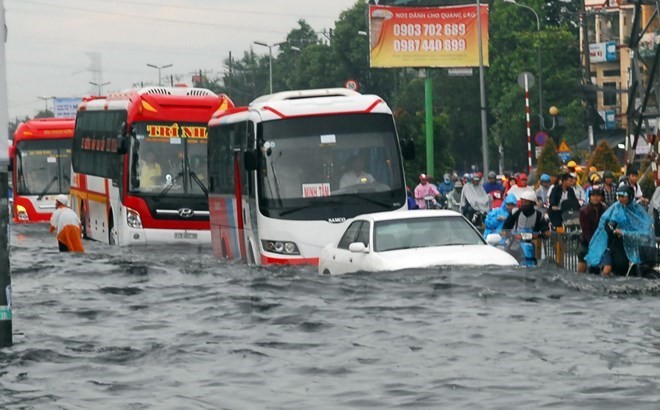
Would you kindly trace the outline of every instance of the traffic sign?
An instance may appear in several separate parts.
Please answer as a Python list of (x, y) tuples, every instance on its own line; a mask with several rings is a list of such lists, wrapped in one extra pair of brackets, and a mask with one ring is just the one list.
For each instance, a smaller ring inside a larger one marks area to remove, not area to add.
[(535, 137), (535, 141), (538, 146), (543, 146), (547, 143), (548, 137), (549, 137), (547, 133), (543, 131), (540, 131), (536, 133)]
[(355, 91), (357, 91), (359, 87), (358, 84), (358, 82), (354, 80), (347, 80), (345, 84), (345, 88)]
[(571, 157), (571, 153), (569, 152), (559, 152), (558, 155), (562, 162), (567, 162)]
[(543, 147), (541, 146), (536, 146), (535, 149), (535, 157), (538, 159), (540, 156), (543, 149)]
[(562, 140), (562, 141), (557, 151), (561, 153), (570, 153), (571, 151), (565, 140)]

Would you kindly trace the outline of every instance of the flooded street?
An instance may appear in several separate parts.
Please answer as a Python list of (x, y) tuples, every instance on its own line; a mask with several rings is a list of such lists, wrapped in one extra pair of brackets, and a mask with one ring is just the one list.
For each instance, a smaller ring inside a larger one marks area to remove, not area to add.
[(534, 270), (468, 269), (437, 269), (330, 277), (319, 277), (314, 268), (253, 268), (212, 258), (210, 249), (184, 248), (114, 248), (85, 240), (86, 255), (60, 254), (46, 226), (11, 226), (11, 255), (14, 310), (14, 347), (0, 350), (0, 407), (50, 409), (118, 408), (287, 409), (393, 408), (509, 409), (513, 408), (660, 409), (660, 338), (659, 281), (635, 278), (606, 279), (543, 267)]

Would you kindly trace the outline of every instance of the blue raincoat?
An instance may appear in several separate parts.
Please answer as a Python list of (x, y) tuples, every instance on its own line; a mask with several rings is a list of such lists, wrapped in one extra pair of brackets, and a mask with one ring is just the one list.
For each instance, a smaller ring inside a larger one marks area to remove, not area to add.
[[(500, 207), (492, 210), (488, 213), (484, 222), (485, 229), (484, 232), (484, 237), (491, 233), (501, 233), (506, 218), (510, 215), (506, 207), (508, 203), (516, 204), (517, 202), (516, 196), (513, 194), (508, 194), (504, 201)], [(505, 218), (501, 220), (498, 219), (503, 216)]]
[(600, 265), (603, 255), (607, 249), (608, 245), (608, 235), (605, 229), (605, 225), (610, 221), (616, 222), (617, 228), (622, 231), (624, 248), (627, 257), (630, 262), (637, 264), (641, 262), (640, 255), (640, 246), (649, 245), (654, 243), (653, 220), (643, 208), (637, 203), (633, 202), (625, 206), (617, 201), (610, 206), (601, 217), (599, 224), (590, 242), (588, 252), (584, 259), (589, 266), (595, 266)]

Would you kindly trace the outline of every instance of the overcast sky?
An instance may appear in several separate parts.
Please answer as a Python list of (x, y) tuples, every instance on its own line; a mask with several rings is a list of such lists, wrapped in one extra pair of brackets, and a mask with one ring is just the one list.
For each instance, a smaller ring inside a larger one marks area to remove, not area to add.
[(297, 21), (302, 18), (319, 32), (333, 27), (341, 12), (352, 7), (357, 0), (67, 0), (4, 0), (8, 33), (6, 49), (9, 99), (9, 118), (33, 116), (47, 104), (52, 111), (52, 101), (43, 101), (39, 97), (79, 97), (96, 93), (97, 87), (90, 85), (90, 81), (98, 83), (111, 82), (102, 88), (104, 92), (125, 89), (136, 83), (158, 83), (158, 70), (147, 66), (173, 64), (172, 68), (162, 69), (162, 76), (180, 75), (183, 82), (190, 84), (192, 74), (202, 69), (212, 78), (222, 73), (224, 61), (230, 53), (237, 59), (252, 46), (257, 53), (267, 54), (267, 48), (253, 45), (253, 40), (270, 44), (283, 41), (289, 31), (297, 26)]

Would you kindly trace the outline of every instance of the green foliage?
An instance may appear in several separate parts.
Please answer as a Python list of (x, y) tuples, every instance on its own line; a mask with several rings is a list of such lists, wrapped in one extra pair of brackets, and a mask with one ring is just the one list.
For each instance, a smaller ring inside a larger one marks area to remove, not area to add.
[(592, 154), (587, 163), (587, 167), (595, 166), (600, 171), (609, 170), (613, 172), (620, 172), (620, 166), (617, 158), (612, 148), (608, 145), (606, 141), (601, 141), (592, 153)]
[(539, 156), (538, 161), (538, 168), (537, 175), (539, 176), (543, 174), (554, 175), (559, 174), (561, 163), (559, 158), (557, 154), (557, 147), (553, 139), (549, 138), (546, 144), (542, 150)]
[(42, 110), (37, 113), (34, 118), (52, 118), (55, 116), (53, 112), (49, 110), (45, 109), (47, 110)]
[[(533, 135), (541, 129), (538, 103), (538, 52), (540, 46), (542, 62), (543, 114), (546, 131), (557, 140), (563, 138), (572, 145), (583, 139), (586, 133), (584, 104), (579, 93), (580, 67), (577, 15), (580, 0), (551, 1), (547, 0), (528, 0), (523, 3), (538, 12), (542, 30), (537, 32), (536, 19), (531, 11), (503, 1), (485, 1), (490, 5), (489, 22), (489, 48), (490, 66), (485, 69), (490, 163), (497, 163), (497, 147), (501, 144), (504, 151), (504, 164), (507, 169), (519, 170), (527, 168), (527, 145), (524, 92), (517, 83), (518, 76), (525, 71), (531, 72), (537, 80), (530, 90)], [(302, 18), (286, 37), (287, 43), (273, 47), (273, 90), (342, 87), (348, 79), (358, 81), (360, 93), (376, 94), (384, 98), (396, 114), (397, 125), (400, 135), (414, 139), (418, 145), (417, 160), (406, 164), (409, 175), (414, 175), (426, 169), (424, 85), (420, 70), (410, 68), (390, 69), (369, 69), (369, 38), (357, 32), (368, 32), (367, 5), (366, 0), (357, 0), (352, 7), (342, 12), (331, 31), (317, 32)], [(426, 70), (432, 78), (435, 164), (436, 174), (452, 169), (464, 170), (482, 162), (481, 143), (481, 114), (478, 70), (470, 77), (449, 77), (444, 69)], [(239, 59), (224, 60), (228, 70), (217, 83), (211, 83), (215, 92), (226, 92), (235, 103), (242, 105), (269, 91), (269, 57), (267, 48), (255, 45)], [(446, 6), (454, 4), (475, 4), (464, 0), (416, 0), (404, 2), (400, 0), (381, 0), (381, 4), (405, 6)], [(555, 127), (547, 111), (553, 105), (559, 108), (560, 116)]]

